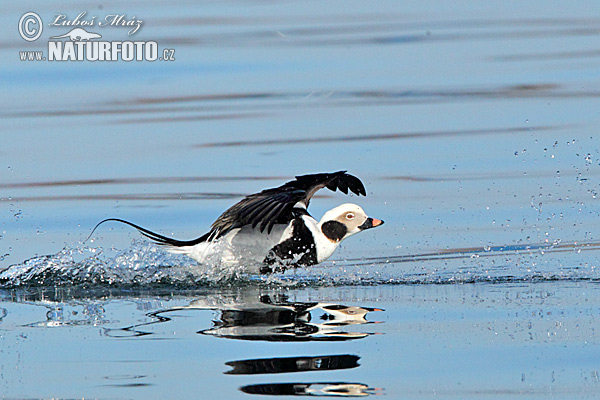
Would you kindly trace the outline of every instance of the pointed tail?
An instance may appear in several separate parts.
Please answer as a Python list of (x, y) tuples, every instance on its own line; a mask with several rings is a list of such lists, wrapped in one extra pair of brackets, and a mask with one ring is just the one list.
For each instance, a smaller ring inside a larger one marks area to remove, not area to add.
[(109, 218), (104, 220), (103, 220), (96, 225), (88, 237), (84, 242), (84, 243), (88, 241), (91, 237), (97, 228), (103, 223), (111, 221), (123, 223), (132, 227), (136, 229), (143, 235), (149, 238), (157, 243), (157, 244), (178, 247), (193, 246), (199, 243), (206, 241), (209, 237), (210, 232), (196, 239), (188, 241), (183, 241), (167, 237), (151, 231), (144, 228), (128, 221), (116, 218)]

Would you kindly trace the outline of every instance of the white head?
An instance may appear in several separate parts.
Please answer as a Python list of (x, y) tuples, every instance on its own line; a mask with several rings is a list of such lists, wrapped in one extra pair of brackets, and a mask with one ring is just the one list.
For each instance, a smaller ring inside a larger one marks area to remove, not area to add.
[(325, 213), (318, 225), (322, 233), (333, 243), (338, 243), (350, 236), (362, 231), (368, 229), (381, 225), (384, 221), (377, 219), (368, 217), (360, 206), (348, 203), (339, 206)]

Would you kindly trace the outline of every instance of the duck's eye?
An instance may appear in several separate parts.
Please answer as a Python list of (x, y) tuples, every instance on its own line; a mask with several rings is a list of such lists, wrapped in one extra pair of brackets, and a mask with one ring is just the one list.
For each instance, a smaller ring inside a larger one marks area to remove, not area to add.
[(347, 213), (346, 215), (346, 219), (349, 220), (353, 220), (355, 218), (355, 214), (353, 213)]

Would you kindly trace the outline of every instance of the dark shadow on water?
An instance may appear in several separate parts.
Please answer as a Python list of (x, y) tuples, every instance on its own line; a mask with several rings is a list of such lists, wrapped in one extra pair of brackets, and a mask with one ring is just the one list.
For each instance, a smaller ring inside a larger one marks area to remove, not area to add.
[(563, 126), (539, 126), (537, 127), (515, 127), (491, 129), (483, 129), (461, 130), (407, 132), (383, 134), (376, 134), (349, 136), (298, 138), (272, 139), (264, 140), (260, 139), (245, 141), (216, 142), (200, 144), (196, 146), (200, 148), (225, 147), (241, 147), (275, 145), (311, 144), (318, 143), (337, 143), (370, 141), (383, 141), (409, 139), (421, 138), (426, 139), (438, 137), (453, 137), (483, 135), (513, 134), (528, 132), (553, 131), (566, 128)]
[[(12, 111), (8, 108), (0, 114), (0, 119), (25, 118), (61, 118), (89, 116), (103, 119), (102, 123), (117, 124), (127, 124), (138, 123), (142, 124), (184, 121), (253, 118), (301, 109), (345, 108), (354, 107), (374, 107), (410, 104), (435, 104), (462, 101), (512, 99), (575, 99), (600, 97), (600, 92), (592, 87), (565, 87), (553, 81), (532, 84), (526, 83), (500, 86), (460, 87), (381, 89), (309, 91), (275, 92), (220, 93), (185, 96), (162, 96), (126, 99), (116, 102), (93, 104), (85, 108), (70, 106), (59, 109), (28, 111)], [(139, 118), (121, 119), (123, 115), (139, 115)]]
[(595, 58), (600, 57), (600, 50), (596, 49), (589, 49), (591, 50), (571, 51), (550, 52), (542, 53), (536, 53), (532, 54), (528, 53), (507, 55), (490, 57), (490, 60), (504, 62), (529, 62), (533, 61), (537, 62), (542, 61), (570, 60), (579, 59)]
[(73, 201), (108, 201), (119, 200), (123, 201), (140, 200), (152, 201), (173, 200), (198, 200), (233, 199), (244, 197), (246, 194), (236, 193), (154, 193), (152, 194), (144, 193), (138, 194), (115, 194), (105, 195), (101, 194), (79, 195), (58, 195), (36, 196), (12, 196), (9, 198), (0, 198), (0, 202), (4, 201), (21, 202), (31, 201), (35, 202), (46, 201), (56, 201), (60, 202)]
[(288, 395), (295, 396), (312, 396), (339, 397), (366, 397), (364, 396), (379, 394), (380, 388), (372, 388), (367, 385), (361, 383), (341, 382), (325, 382), (303, 383), (278, 383), (249, 385), (239, 388), (243, 392), (249, 394), (263, 395), (284, 396)]
[(152, 177), (130, 178), (117, 178), (97, 179), (75, 180), (46, 181), (32, 182), (0, 183), (0, 189), (19, 188), (32, 188), (51, 187), (74, 186), (118, 185), (122, 185), (141, 184), (145, 185), (152, 184), (177, 183), (211, 182), (248, 181), (275, 180), (282, 180), (290, 177), (272, 176), (265, 176), (261, 177), (251, 176), (196, 176), (178, 177)]
[(209, 115), (177, 116), (154, 118), (144, 117), (146, 118), (130, 119), (124, 119), (114, 122), (118, 124), (137, 124), (158, 123), (181, 122), (202, 121), (219, 120), (242, 119), (263, 117), (267, 115), (266, 113), (240, 113), (236, 114), (227, 114)]
[[(483, 173), (474, 172), (470, 174), (430, 176), (406, 175), (384, 176), (382, 179), (395, 181), (396, 180), (410, 182), (431, 182), (436, 183), (454, 181), (479, 181), (492, 182), (500, 180), (514, 180), (540, 178), (572, 177), (584, 181), (580, 176), (579, 171), (560, 171), (560, 175), (555, 171), (536, 171), (524, 173), (497, 173), (481, 172)], [(591, 171), (586, 171), (586, 176), (594, 176), (600, 174), (600, 171)]]
[(101, 385), (106, 387), (123, 388), (132, 388), (145, 387), (154, 386), (154, 384), (146, 383), (126, 383), (122, 384), (111, 384)]
[(235, 375), (273, 374), (315, 371), (326, 371), (357, 368), (360, 357), (353, 355), (344, 354), (346, 355), (334, 355), (307, 357), (296, 357), (274, 358), (242, 360), (226, 362), (225, 365), (232, 367), (232, 369), (224, 374)]

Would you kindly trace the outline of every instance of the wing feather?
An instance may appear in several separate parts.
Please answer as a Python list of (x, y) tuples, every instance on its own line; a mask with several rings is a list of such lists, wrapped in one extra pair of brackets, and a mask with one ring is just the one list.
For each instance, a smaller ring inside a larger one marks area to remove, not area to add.
[(282, 212), (285, 207), (291, 207), (291, 205), (280, 203), (267, 214), (263, 219), (260, 226), (260, 231), (263, 232), (266, 228), (268, 233), (270, 233), (275, 223), (276, 219)]
[(264, 232), (265, 228), (269, 234), (275, 223), (293, 220), (292, 210), (299, 201), (308, 207), (310, 200), (317, 191), (325, 187), (332, 191), (340, 190), (344, 194), (351, 192), (357, 195), (366, 195), (366, 191), (361, 181), (357, 178), (342, 171), (337, 172), (296, 176), (295, 180), (288, 182), (277, 188), (267, 189), (255, 194), (249, 195), (224, 212), (211, 226), (211, 233), (218, 237), (224, 235), (232, 229), (250, 225), (254, 228), (259, 227), (260, 232)]
[(363, 184), (358, 178), (343, 171), (297, 176), (295, 180), (288, 182), (277, 188), (264, 190), (246, 197), (228, 209), (213, 223), (209, 232), (195, 240), (182, 241), (164, 236), (127, 221), (115, 218), (111, 218), (101, 221), (92, 231), (88, 239), (101, 224), (110, 221), (120, 222), (134, 227), (143, 235), (161, 244), (177, 247), (192, 246), (205, 241), (211, 241), (224, 235), (234, 229), (249, 225), (254, 228), (258, 226), (260, 231), (270, 233), (275, 224), (287, 224), (294, 218), (294, 208), (299, 201), (307, 208), (312, 197), (317, 191), (325, 187), (334, 192), (339, 189), (343, 193), (347, 195), (349, 191), (357, 195), (367, 195)]

